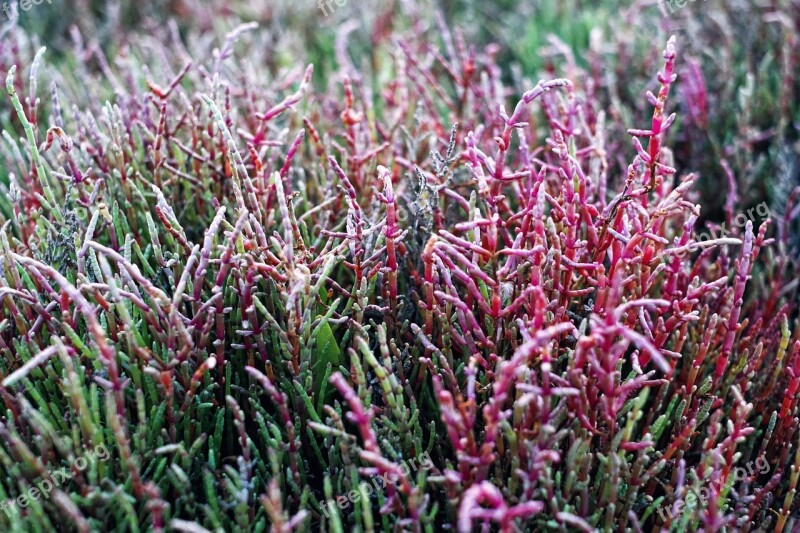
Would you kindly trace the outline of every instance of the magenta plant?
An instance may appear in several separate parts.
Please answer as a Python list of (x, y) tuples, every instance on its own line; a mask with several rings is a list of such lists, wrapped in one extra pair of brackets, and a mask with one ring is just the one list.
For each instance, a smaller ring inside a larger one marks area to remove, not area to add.
[[(432, 46), (423, 29), (395, 36), (397, 45), (373, 77), (361, 74), (338, 46), (341, 68), (324, 91), (314, 89), (314, 66), (287, 68), (277, 79), (257, 62), (265, 35), (243, 24), (214, 46), (198, 38), (191, 62), (175, 31), (137, 40), (114, 62), (75, 35), (74, 68), (41, 68), (47, 55), (14, 27), (0, 50), (6, 81), (13, 112), (0, 152), (9, 183), (0, 220), (0, 392), (5, 406), (0, 418), (0, 525), (9, 530), (151, 531), (434, 530), (707, 530), (791, 529), (797, 523), (795, 497), (800, 466), (797, 394), (800, 387), (800, 330), (797, 326), (797, 286), (789, 279), (788, 234), (771, 235), (771, 220), (725, 237), (700, 241), (694, 175), (676, 172), (666, 138), (677, 123), (671, 102), (677, 88), (690, 96), (692, 120), (704, 121), (704, 90), (697, 74), (682, 87), (680, 43), (670, 38), (648, 102), (653, 118), (621, 139), (608, 140), (605, 114), (573, 80), (558, 78), (539, 82), (516, 99), (503, 83), (493, 47), (479, 50), (440, 26), (442, 49)], [(96, 446), (106, 446), (112, 459), (91, 463), (43, 499), (29, 496), (36, 484)], [(424, 453), (434, 466), (412, 471), (402, 465)], [(40, 76), (52, 80), (49, 100), (39, 100)], [(364, 484), (377, 476), (390, 481), (368, 494)], [(700, 505), (690, 499), (702, 488), (710, 496)], [(625, 175), (608, 171), (624, 159)], [(731, 199), (729, 217), (742, 207)], [(769, 469), (743, 469), (756, 461)]]

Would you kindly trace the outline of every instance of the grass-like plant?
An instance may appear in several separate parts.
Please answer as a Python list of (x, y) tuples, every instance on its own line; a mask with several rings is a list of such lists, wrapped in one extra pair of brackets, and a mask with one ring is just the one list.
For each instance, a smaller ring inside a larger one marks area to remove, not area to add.
[[(114, 59), (75, 32), (74, 50), (62, 66), (52, 66), (25, 31), (7, 26), (0, 50), (8, 96), (0, 154), (0, 397), (0, 529), (14, 531), (252, 531), (617, 530), (789, 530), (797, 524), (795, 497), (800, 470), (798, 290), (789, 253), (793, 197), (779, 216), (733, 197), (725, 204), (729, 234), (707, 236), (695, 190), (697, 175), (679, 168), (668, 142), (680, 125), (675, 95), (684, 95), (682, 114), (703, 119), (699, 76), (677, 77), (686, 68), (679, 39), (668, 39), (658, 64), (636, 65), (653, 71), (652, 87), (639, 95), (648, 118), (619, 130), (590, 81), (553, 76), (515, 92), (497, 62), (497, 46), (472, 47), (460, 32), (412, 18), (411, 31), (393, 30), (378, 16), (375, 47), (372, 66), (353, 64), (342, 29), (335, 49), (339, 70), (315, 84), (313, 65), (267, 65), (270, 36), (245, 23), (218, 40), (171, 25), (132, 39)], [(719, 183), (738, 183), (733, 171)]]

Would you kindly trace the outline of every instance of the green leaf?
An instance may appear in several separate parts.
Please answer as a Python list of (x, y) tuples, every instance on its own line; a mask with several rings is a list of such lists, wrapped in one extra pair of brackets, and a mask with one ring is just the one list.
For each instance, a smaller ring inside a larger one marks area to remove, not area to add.
[[(315, 329), (315, 346), (314, 353), (315, 357), (312, 369), (313, 379), (313, 389), (315, 393), (322, 391), (326, 376), (329, 374), (328, 369), (329, 363), (332, 368), (338, 368), (340, 361), (341, 353), (331, 327), (326, 317), (320, 317), (322, 321)], [(324, 402), (328, 403), (334, 392), (333, 388), (326, 388)]]

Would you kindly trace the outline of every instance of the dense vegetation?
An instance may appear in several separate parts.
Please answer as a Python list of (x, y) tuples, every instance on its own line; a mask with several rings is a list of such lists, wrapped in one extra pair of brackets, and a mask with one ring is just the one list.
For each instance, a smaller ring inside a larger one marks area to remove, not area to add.
[(0, 68), (8, 93), (0, 108), (0, 442), (0, 531), (460, 531), (792, 530), (798, 523), (800, 339), (798, 320), (800, 61), (798, 1), (693, 3), (665, 19), (655, 3), (469, 2), (436, 13), (426, 2), (348, 3), (324, 17), (316, 7), (184, 1), (149, 4), (76, 2), (75, 9), (43, 3), (0, 28)]

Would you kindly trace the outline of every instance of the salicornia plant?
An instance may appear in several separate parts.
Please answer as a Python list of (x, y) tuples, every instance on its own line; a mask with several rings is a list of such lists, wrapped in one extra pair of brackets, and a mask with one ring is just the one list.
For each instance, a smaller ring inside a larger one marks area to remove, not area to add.
[[(737, 225), (731, 223), (751, 205), (733, 196), (725, 203), (728, 230), (719, 236), (705, 231), (694, 175), (669, 147), (674, 130), (706, 120), (706, 92), (699, 63), (683, 59), (681, 38), (668, 39), (658, 63), (636, 65), (654, 74), (638, 96), (647, 119), (616, 128), (589, 81), (554, 75), (520, 89), (497, 64), (498, 47), (472, 45), (441, 16), (430, 26), (412, 10), (407, 30), (376, 18), (371, 66), (347, 55), (349, 28), (339, 28), (334, 56), (340, 69), (321, 80), (313, 66), (268, 57), (272, 36), (248, 22), (221, 36), (167, 26), (133, 37), (110, 58), (101, 46), (73, 31), (73, 49), (61, 67), (18, 26), (4, 28), (0, 52), (6, 84), (0, 163), (0, 531), (499, 531), (790, 530), (797, 525), (795, 497), (800, 470), (798, 289), (789, 252), (797, 192), (772, 219), (768, 210)], [(710, 152), (719, 167), (718, 188), (737, 190), (731, 163)]]

